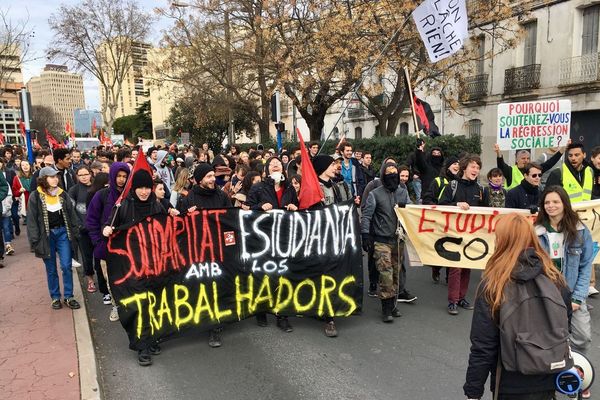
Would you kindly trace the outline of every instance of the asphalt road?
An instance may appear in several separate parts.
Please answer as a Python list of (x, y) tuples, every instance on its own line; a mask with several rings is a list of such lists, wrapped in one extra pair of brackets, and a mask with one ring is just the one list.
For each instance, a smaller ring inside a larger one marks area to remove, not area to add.
[[(119, 323), (108, 321), (110, 306), (102, 305), (100, 293), (85, 295), (99, 367), (99, 379), (105, 400), (130, 399), (254, 399), (401, 399), (452, 400), (465, 398), (462, 391), (467, 363), (472, 312), (462, 310), (458, 316), (449, 316), (446, 311), (447, 286), (432, 284), (429, 268), (415, 267), (408, 270), (407, 288), (419, 297), (415, 304), (400, 304), (403, 316), (390, 325), (380, 321), (380, 301), (365, 296), (363, 316), (336, 320), (339, 333), (337, 338), (327, 338), (323, 332), (323, 323), (311, 318), (290, 318), (295, 332), (286, 334), (276, 328), (274, 317), (269, 317), (269, 327), (259, 328), (253, 318), (225, 328), (222, 348), (212, 349), (207, 344), (207, 333), (198, 333), (164, 343), (162, 355), (153, 357), (153, 366), (138, 367), (136, 353), (128, 349), (127, 336)], [(592, 299), (589, 303), (597, 307), (592, 313), (594, 341), (590, 359), (600, 367), (600, 299)], [(480, 272), (471, 275), (470, 300), (480, 278)]]

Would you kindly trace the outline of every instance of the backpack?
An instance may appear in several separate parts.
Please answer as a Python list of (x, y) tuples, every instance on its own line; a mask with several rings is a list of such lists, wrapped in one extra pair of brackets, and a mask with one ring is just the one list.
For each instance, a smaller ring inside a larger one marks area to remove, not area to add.
[(541, 273), (534, 279), (522, 283), (512, 282), (506, 286), (504, 296), (506, 300), (500, 307), (499, 318), (501, 361), (507, 371), (514, 371), (527, 375), (554, 374), (571, 368), (573, 364), (569, 344), (569, 326), (567, 308), (559, 290), (551, 280)]

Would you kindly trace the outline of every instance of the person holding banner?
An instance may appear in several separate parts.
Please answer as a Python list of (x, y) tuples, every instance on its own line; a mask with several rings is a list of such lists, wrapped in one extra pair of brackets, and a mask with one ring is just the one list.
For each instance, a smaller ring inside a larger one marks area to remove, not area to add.
[[(497, 167), (501, 169), (505, 177), (505, 187), (508, 191), (520, 184), (524, 177), (524, 170), (527, 164), (530, 163), (530, 154), (529, 150), (524, 149), (516, 151), (516, 164), (511, 167), (505, 163), (498, 144), (495, 144), (494, 149), (497, 156)], [(556, 153), (545, 162), (541, 164), (542, 169), (542, 173), (546, 172), (559, 162), (562, 156), (565, 151), (565, 147), (561, 147)]]
[(368, 196), (361, 221), (361, 233), (363, 250), (369, 253), (373, 245), (373, 255), (379, 276), (379, 285), (377, 294), (381, 301), (383, 322), (389, 323), (393, 322), (393, 318), (401, 316), (396, 304), (399, 288), (400, 272), (405, 243), (399, 235), (399, 222), (394, 208), (397, 204), (402, 207), (411, 203), (407, 189), (401, 184), (398, 169), (395, 163), (387, 162), (382, 167), (381, 181), (382, 185), (371, 191)]
[[(441, 205), (453, 205), (458, 207), (463, 210), (467, 210), (472, 206), (484, 206), (483, 197), (483, 187), (477, 182), (482, 164), (479, 156), (475, 155), (467, 155), (461, 159), (460, 164), (459, 179), (453, 181), (445, 188), (443, 196), (439, 203)], [(448, 313), (451, 315), (458, 315), (458, 307), (469, 310), (474, 308), (465, 298), (468, 289), (470, 278), (470, 269), (466, 268), (449, 268), (448, 285)]]
[[(253, 185), (250, 190), (247, 197), (247, 203), (251, 210), (256, 210), (269, 211), (275, 209), (286, 209), (290, 211), (298, 210), (299, 202), (295, 189), (287, 180), (283, 170), (283, 165), (281, 161), (278, 157), (272, 157), (267, 160), (264, 167), (264, 171), (267, 176), (263, 182)], [(293, 328), (289, 322), (287, 316), (278, 316), (276, 324), (284, 332), (289, 333), (293, 331)], [(262, 327), (267, 326), (267, 317), (265, 313), (260, 313), (256, 315), (258, 325)]]
[[(111, 236), (115, 231), (124, 231), (148, 217), (167, 213), (153, 192), (153, 179), (149, 172), (145, 170), (139, 170), (132, 175), (131, 188), (127, 196), (121, 203), (119, 207), (114, 207), (109, 220), (113, 224), (110, 226), (105, 226), (102, 231), (103, 236), (107, 238)], [(141, 366), (148, 366), (152, 364), (152, 355), (157, 355), (161, 353), (161, 347), (156, 343), (138, 350), (138, 364)]]
[[(466, 380), (463, 388), (465, 396), (469, 399), (483, 399), (486, 378), (491, 374), (490, 385), (494, 394), (494, 399), (503, 400), (549, 400), (554, 399), (556, 373), (526, 375), (518, 371), (506, 369), (502, 359), (505, 349), (501, 349), (502, 333), (499, 327), (500, 315), (504, 315), (503, 306), (510, 307), (511, 293), (538, 287), (536, 282), (552, 283), (557, 287), (556, 300), (562, 298), (564, 302), (564, 314), (559, 314), (561, 318), (551, 320), (547, 319), (549, 326), (567, 326), (569, 317), (571, 313), (569, 291), (563, 278), (553, 267), (551, 260), (540, 245), (531, 223), (524, 216), (513, 213), (501, 217), (496, 226), (495, 252), (487, 263), (481, 284), (477, 292), (470, 336), (471, 344)], [(534, 315), (532, 319), (548, 318), (548, 315)], [(530, 322), (521, 328), (525, 331), (534, 323)], [(552, 284), (545, 286), (552, 289)]]
[[(190, 212), (203, 209), (217, 209), (228, 208), (232, 206), (231, 201), (225, 192), (216, 186), (216, 182), (215, 171), (211, 165), (207, 163), (201, 163), (193, 170), (193, 176), (195, 183), (188, 195), (181, 200), (178, 211), (183, 215)], [(209, 336), (208, 343), (210, 347), (216, 348), (222, 346), (221, 334), (222, 330), (222, 326), (217, 326), (209, 331)]]
[[(574, 349), (585, 355), (590, 351), (592, 337), (590, 314), (586, 303), (591, 275), (592, 264), (594, 257), (594, 244), (590, 231), (581, 221), (578, 215), (572, 208), (567, 192), (561, 186), (548, 186), (541, 196), (541, 206), (535, 224), (536, 233), (544, 249), (550, 256), (556, 268), (562, 272), (571, 292), (571, 300), (573, 311), (571, 322), (571, 344)], [(583, 393), (584, 398), (589, 398), (589, 391)]]

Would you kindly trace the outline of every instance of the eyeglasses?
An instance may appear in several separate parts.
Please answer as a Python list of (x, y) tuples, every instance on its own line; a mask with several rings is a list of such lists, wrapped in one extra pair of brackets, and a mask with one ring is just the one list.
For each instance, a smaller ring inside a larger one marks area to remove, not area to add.
[(529, 176), (533, 178), (537, 178), (542, 176), (542, 174), (540, 173), (538, 174), (530, 174)]

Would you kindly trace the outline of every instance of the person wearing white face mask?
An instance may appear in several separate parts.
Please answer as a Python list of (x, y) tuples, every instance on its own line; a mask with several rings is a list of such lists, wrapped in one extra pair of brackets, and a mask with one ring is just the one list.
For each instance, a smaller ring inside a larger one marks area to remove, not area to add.
[[(264, 169), (266, 177), (264, 181), (252, 186), (247, 197), (247, 203), (252, 210), (259, 210), (268, 211), (274, 209), (284, 209), (290, 211), (294, 211), (298, 209), (299, 201), (295, 189), (287, 180), (283, 170), (283, 165), (281, 161), (278, 157), (270, 157), (265, 164)], [(293, 329), (286, 316), (277, 316), (277, 326), (285, 332), (292, 332)], [(265, 313), (261, 313), (257, 315), (257, 321), (258, 325), (263, 327), (267, 325), (267, 318)]]

